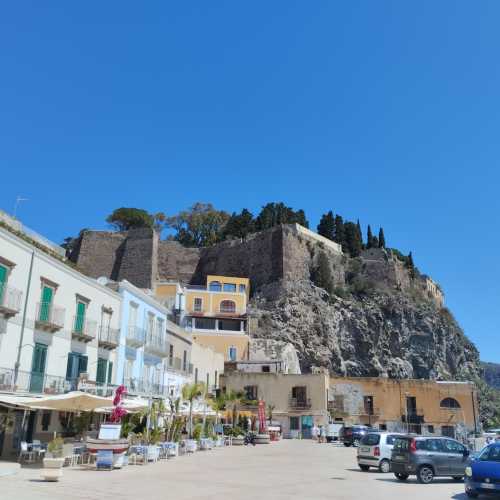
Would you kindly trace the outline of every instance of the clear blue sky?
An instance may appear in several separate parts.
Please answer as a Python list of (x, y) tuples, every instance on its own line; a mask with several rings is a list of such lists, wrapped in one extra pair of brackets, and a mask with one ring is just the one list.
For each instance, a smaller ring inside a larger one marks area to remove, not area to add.
[(416, 264), (444, 285), (446, 301), (485, 360), (500, 361), (499, 263), (500, 97), (500, 2), (493, 0), (477, 2), (438, 1), (253, 1), (131, 2), (122, 0), (74, 2), (31, 1), (5, 2), (0, 6), (0, 117), (1, 207), (12, 212), (16, 195), (30, 198), (20, 206), (18, 214), (25, 223), (58, 242), (84, 227), (105, 228), (104, 217), (118, 206), (134, 206), (172, 214), (199, 200), (230, 211), (246, 207), (255, 212), (266, 202), (281, 200), (294, 207), (304, 208), (314, 228), (323, 212), (332, 209), (346, 217), (384, 227), (388, 244), (414, 253)]

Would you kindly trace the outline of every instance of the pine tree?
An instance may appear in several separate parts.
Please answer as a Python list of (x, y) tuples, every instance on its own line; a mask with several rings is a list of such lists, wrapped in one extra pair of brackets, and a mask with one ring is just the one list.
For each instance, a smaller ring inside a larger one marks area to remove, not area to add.
[(238, 238), (245, 239), (251, 233), (255, 231), (255, 225), (254, 221), (253, 216), (247, 209), (243, 209), (240, 214), (233, 213), (229, 219), (224, 229), (224, 238)]
[(322, 215), (320, 222), (317, 227), (318, 234), (327, 238), (334, 241), (335, 233), (335, 221), (334, 216), (332, 210), (327, 213)]
[(378, 242), (378, 246), (381, 248), (385, 248), (386, 246), (385, 238), (383, 228), (381, 227), (379, 231)]
[(372, 248), (373, 244), (373, 236), (372, 232), (371, 227), (372, 226), (368, 225), (367, 232), (367, 241), (366, 248), (368, 249)]
[(407, 257), (406, 262), (406, 266), (409, 271), (410, 277), (412, 279), (416, 278), (415, 277), (415, 267), (413, 259), (412, 253), (411, 250)]
[(336, 215), (335, 220), (335, 226), (334, 241), (339, 244), (343, 247), (343, 249), (347, 251), (346, 243), (345, 230), (344, 224), (342, 216), (338, 215)]
[(357, 223), (357, 228), (359, 240), (361, 241), (362, 248), (365, 248), (365, 246), (363, 242), (363, 237), (360, 222), (358, 218)]
[(348, 222), (344, 224), (346, 246), (348, 251), (351, 257), (356, 257), (360, 255), (362, 250), (362, 241), (360, 240), (356, 224), (352, 222)]

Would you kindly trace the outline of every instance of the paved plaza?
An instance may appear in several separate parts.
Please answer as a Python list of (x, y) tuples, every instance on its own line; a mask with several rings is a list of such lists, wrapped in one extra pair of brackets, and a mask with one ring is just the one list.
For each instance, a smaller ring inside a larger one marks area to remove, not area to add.
[(278, 443), (253, 447), (234, 447), (202, 452), (144, 466), (130, 466), (122, 470), (108, 471), (96, 471), (64, 468), (64, 477), (57, 483), (45, 483), (40, 480), (39, 469), (23, 468), (18, 475), (0, 478), (0, 500), (108, 500), (146, 500), (230, 499), (287, 500), (292, 498), (305, 499), (328, 499), (405, 500), (421, 498), (427, 500), (465, 499), (462, 483), (457, 483), (449, 479), (438, 480), (430, 485), (419, 485), (413, 478), (406, 483), (398, 483), (392, 475), (375, 472), (363, 473), (357, 469), (354, 449), (340, 446), (303, 441), (285, 440)]

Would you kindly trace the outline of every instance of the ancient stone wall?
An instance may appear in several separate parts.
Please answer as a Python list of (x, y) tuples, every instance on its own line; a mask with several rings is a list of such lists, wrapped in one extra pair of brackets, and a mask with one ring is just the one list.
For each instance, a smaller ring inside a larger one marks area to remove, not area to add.
[(163, 281), (171, 280), (186, 283), (191, 283), (200, 259), (200, 249), (196, 248), (186, 248), (176, 241), (160, 241), (158, 248), (158, 280)]

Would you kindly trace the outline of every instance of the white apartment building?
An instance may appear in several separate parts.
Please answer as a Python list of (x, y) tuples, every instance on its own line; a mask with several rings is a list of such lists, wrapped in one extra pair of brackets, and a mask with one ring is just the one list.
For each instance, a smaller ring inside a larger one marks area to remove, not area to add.
[(23, 233), (0, 227), (0, 392), (9, 392), (41, 394), (58, 394), (85, 385), (95, 387), (115, 381), (115, 358), (119, 337), (121, 298), (119, 294), (78, 272), (63, 261), (59, 254)]

